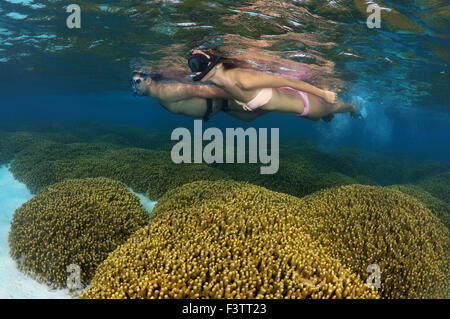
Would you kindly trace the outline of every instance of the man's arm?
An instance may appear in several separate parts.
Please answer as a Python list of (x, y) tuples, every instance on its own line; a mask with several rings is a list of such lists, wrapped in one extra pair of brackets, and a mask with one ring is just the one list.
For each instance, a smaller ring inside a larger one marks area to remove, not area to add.
[(224, 99), (230, 96), (223, 90), (213, 85), (203, 84), (198, 85), (192, 84), (182, 84), (168, 85), (163, 87), (162, 91), (159, 96), (166, 101), (175, 102), (186, 99), (198, 97), (199, 98)]

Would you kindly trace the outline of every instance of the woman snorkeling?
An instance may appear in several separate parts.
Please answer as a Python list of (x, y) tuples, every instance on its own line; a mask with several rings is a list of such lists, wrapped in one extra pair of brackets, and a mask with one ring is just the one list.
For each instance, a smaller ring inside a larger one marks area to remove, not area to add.
[(337, 100), (337, 93), (321, 89), (299, 80), (245, 68), (246, 62), (233, 58), (223, 57), (215, 50), (207, 49), (191, 51), (191, 56), (188, 62), (191, 71), (195, 73), (194, 81), (210, 82), (222, 89), (241, 106), (243, 110), (252, 111), (262, 110), (285, 113), (292, 113), (314, 121), (322, 119), (328, 123), (333, 118), (333, 114), (349, 112), (352, 117), (358, 116), (357, 106)]
[(161, 74), (148, 74), (143, 72), (135, 71), (132, 75), (131, 83), (134, 96), (146, 96), (154, 98), (168, 111), (175, 114), (181, 114), (192, 117), (198, 118), (202, 118), (206, 121), (212, 116), (221, 111), (223, 111), (232, 116), (241, 120), (248, 122), (268, 112), (261, 109), (253, 114), (243, 111), (241, 107), (233, 100), (229, 98), (229, 94), (214, 85), (202, 84), (197, 85), (173, 81), (163, 80)]

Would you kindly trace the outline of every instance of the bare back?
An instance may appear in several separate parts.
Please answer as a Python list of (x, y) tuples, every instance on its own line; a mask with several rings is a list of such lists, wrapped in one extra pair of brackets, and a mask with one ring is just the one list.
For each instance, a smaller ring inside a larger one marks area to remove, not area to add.
[[(241, 86), (242, 80), (250, 74), (254, 75), (257, 74), (258, 77), (267, 77), (268, 75), (264, 72), (250, 70), (237, 68), (238, 69), (225, 70), (223, 73), (223, 77), (227, 77), (228, 81), (222, 82), (225, 84), (222, 88), (231, 95), (232, 98), (245, 103), (251, 101), (259, 92), (263, 88), (257, 88), (247, 89)], [(272, 97), (268, 103), (261, 107), (263, 110), (283, 113), (290, 112), (294, 109), (296, 113), (302, 113), (304, 108), (303, 102), (295, 93), (285, 90), (283, 90), (278, 87), (272, 87)]]

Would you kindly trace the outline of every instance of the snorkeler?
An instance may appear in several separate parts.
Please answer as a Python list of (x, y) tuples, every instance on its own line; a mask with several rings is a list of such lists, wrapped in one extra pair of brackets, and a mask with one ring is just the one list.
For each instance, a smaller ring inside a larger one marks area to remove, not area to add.
[(352, 117), (358, 117), (359, 113), (355, 105), (337, 100), (337, 93), (320, 89), (305, 82), (292, 78), (284, 77), (245, 68), (246, 61), (221, 56), (216, 50), (207, 49), (191, 51), (191, 56), (188, 62), (191, 71), (195, 73), (193, 81), (211, 82), (229, 94), (237, 103), (241, 105), (243, 110), (250, 111), (263, 110), (284, 113), (292, 113), (314, 121), (322, 119), (328, 123), (333, 118), (333, 114), (349, 112)]
[(247, 122), (267, 113), (267, 111), (261, 110), (253, 114), (243, 111), (241, 107), (223, 90), (214, 85), (204, 84), (199, 85), (166, 80), (159, 74), (147, 74), (143, 72), (135, 71), (132, 75), (131, 83), (134, 96), (147, 96), (155, 99), (168, 111), (175, 114), (181, 114), (196, 118), (202, 118), (206, 121), (212, 116), (222, 111), (234, 117)]

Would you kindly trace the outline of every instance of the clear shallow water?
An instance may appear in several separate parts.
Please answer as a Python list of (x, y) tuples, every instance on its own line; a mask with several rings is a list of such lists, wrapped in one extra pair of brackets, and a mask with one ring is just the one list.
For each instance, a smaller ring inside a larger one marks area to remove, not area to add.
[[(189, 50), (205, 42), (218, 46), (231, 54), (250, 54), (262, 69), (304, 78), (313, 84), (342, 88), (341, 98), (354, 103), (368, 115), (363, 123), (351, 121), (344, 115), (339, 116), (329, 125), (304, 121), (288, 116), (272, 114), (250, 125), (281, 127), (281, 134), (315, 138), (326, 150), (341, 145), (355, 145), (375, 151), (402, 152), (415, 157), (426, 157), (444, 160), (450, 158), (446, 144), (450, 137), (449, 96), (449, 16), (445, 1), (378, 1), (383, 8), (381, 29), (367, 29), (363, 1), (110, 1), (106, 4), (98, 1), (77, 1), (82, 10), (82, 29), (67, 29), (65, 6), (61, 2), (7, 0), (0, 3), (0, 99), (2, 115), (0, 122), (13, 123), (83, 119), (117, 122), (140, 126), (172, 129), (181, 125), (188, 126), (192, 120), (166, 113), (153, 101), (131, 98), (128, 78), (134, 68), (145, 68), (174, 77), (187, 79), (188, 71), (186, 60)], [(215, 126), (235, 126), (243, 124), (221, 115), (207, 124)]]
[[(346, 115), (338, 115), (330, 124), (306, 121), (290, 115), (271, 114), (250, 123), (243, 123), (221, 114), (211, 119), (204, 127), (280, 127), (281, 137), (292, 136), (299, 140), (314, 140), (323, 151), (332, 153), (342, 146), (356, 147), (379, 153), (400, 154), (415, 159), (431, 159), (450, 163), (450, 120), (449, 95), (450, 27), (448, 5), (445, 0), (377, 1), (383, 8), (381, 29), (368, 29), (365, 23), (364, 1), (197, 1), (76, 1), (82, 7), (82, 29), (69, 31), (64, 24), (67, 15), (63, 2), (6, 0), (0, 2), (0, 129), (15, 131), (29, 128), (30, 124), (56, 123), (83, 120), (125, 124), (138, 127), (163, 129), (169, 132), (180, 126), (192, 129), (193, 119), (168, 113), (153, 100), (131, 97), (129, 78), (132, 69), (141, 68), (188, 81), (187, 57), (190, 49), (204, 43), (218, 46), (231, 55), (247, 55), (263, 70), (297, 77), (319, 86), (342, 89), (341, 98), (358, 106), (366, 117), (364, 121), (353, 121)], [(1, 239), (0, 281), (7, 283), (5, 291), (0, 291), (0, 297), (48, 297), (57, 296), (17, 272), (7, 253), (7, 235), (12, 210), (31, 197), (25, 187), (16, 183), (3, 167), (0, 171), (0, 208), (8, 214), (1, 215)], [(150, 211), (155, 203), (138, 194), (145, 209)]]

